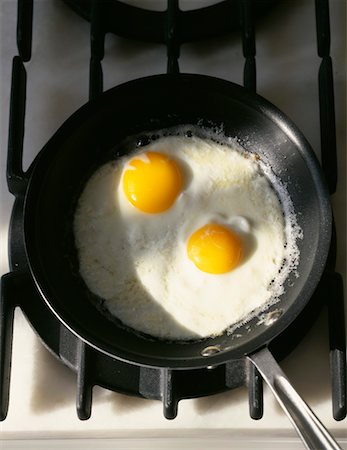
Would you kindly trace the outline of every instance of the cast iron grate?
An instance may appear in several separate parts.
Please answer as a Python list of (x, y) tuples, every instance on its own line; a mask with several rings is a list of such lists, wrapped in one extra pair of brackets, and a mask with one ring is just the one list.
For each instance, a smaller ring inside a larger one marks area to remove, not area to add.
[[(59, 322), (40, 298), (31, 281), (24, 251), (22, 217), (25, 190), (28, 173), (23, 172), (21, 164), (23, 148), (26, 96), (26, 70), (24, 65), (31, 57), (33, 10), (33, 0), (18, 0), (17, 42), (18, 54), (13, 60), (10, 108), (7, 177), (9, 190), (16, 198), (10, 225), (9, 251), (11, 272), (1, 278), (0, 326), (0, 419), (5, 420), (8, 408), (14, 308), (19, 306), (47, 347), (76, 372), (78, 377), (77, 400), (77, 412), (80, 419), (89, 419), (91, 412), (93, 386), (97, 384), (106, 388), (147, 398), (162, 400), (165, 418), (174, 418), (177, 413), (179, 399), (196, 397), (226, 390), (244, 384), (248, 384), (250, 417), (260, 419), (263, 413), (262, 378), (253, 365), (241, 360), (231, 361), (218, 367), (183, 371), (140, 367), (118, 361), (96, 351), (77, 338)], [(180, 47), (184, 42), (206, 38), (238, 29), (241, 33), (244, 59), (244, 87), (256, 92), (256, 60), (255, 17), (261, 14), (275, 2), (271, 0), (227, 0), (210, 7), (184, 12), (180, 10), (178, 0), (168, 0), (167, 10), (162, 12), (152, 12), (129, 6), (117, 1), (75, 0), (66, 0), (76, 11), (90, 21), (90, 42), (91, 48), (89, 98), (93, 99), (103, 92), (103, 72), (102, 67), (105, 34), (110, 31), (125, 37), (165, 43), (167, 47), (167, 73), (179, 72)], [(341, 276), (335, 272), (336, 235), (334, 235), (326, 270), (314, 295), (314, 302), (310, 302), (298, 319), (277, 339), (271, 344), (271, 351), (279, 358), (290, 352), (300, 339), (301, 335), (298, 330), (307, 328), (307, 319), (317, 317), (323, 304), (327, 304), (329, 311), (330, 359), (331, 368), (333, 415), (337, 421), (346, 417), (346, 357), (343, 289)], [(317, 49), (322, 60), (319, 70), (319, 95), (322, 166), (331, 194), (335, 193), (337, 180), (337, 166), (332, 63), (330, 53), (329, 0), (316, 0)], [(130, 23), (135, 26), (124, 28), (124, 23)], [(119, 20), (111, 19), (117, 15)]]

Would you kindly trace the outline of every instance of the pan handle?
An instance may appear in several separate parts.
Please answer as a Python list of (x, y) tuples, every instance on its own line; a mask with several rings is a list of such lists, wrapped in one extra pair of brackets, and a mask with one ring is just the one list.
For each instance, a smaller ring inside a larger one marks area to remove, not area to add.
[(247, 357), (257, 368), (267, 383), (281, 406), (290, 419), (299, 435), (308, 449), (315, 450), (319, 449), (332, 450), (341, 450), (341, 448), (305, 402), (301, 398), (290, 383), (288, 379), (277, 363), (273, 356), (267, 348), (263, 349)]

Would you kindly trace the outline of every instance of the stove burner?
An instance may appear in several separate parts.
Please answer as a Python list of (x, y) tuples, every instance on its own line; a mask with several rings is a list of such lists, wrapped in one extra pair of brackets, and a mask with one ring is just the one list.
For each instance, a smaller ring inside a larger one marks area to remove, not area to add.
[[(98, 9), (98, 20), (101, 28), (104, 33), (110, 32), (125, 38), (166, 44), (168, 40), (168, 21), (169, 17), (166, 11), (153, 11), (143, 8), (136, 7), (117, 0), (102, 2)], [(176, 27), (180, 42), (191, 42), (223, 35), (240, 29), (240, 0), (231, 0), (222, 1), (214, 5), (187, 11), (183, 11), (178, 8), (178, 1), (169, 2), (169, 8), (173, 13)], [(89, 21), (93, 21), (94, 9), (93, 0), (63, 0), (79, 15)], [(254, 16), (259, 18), (266, 14), (271, 8), (278, 4), (278, 0), (263, 0), (254, 2)]]
[[(88, 419), (91, 413), (93, 384), (119, 392), (162, 401), (165, 417), (172, 419), (177, 415), (177, 405), (180, 399), (199, 397), (225, 391), (244, 384), (248, 385), (249, 393), (250, 414), (253, 419), (261, 419), (263, 410), (262, 389), (262, 379), (255, 367), (244, 360), (234, 360), (218, 366), (191, 370), (174, 370), (136, 366), (119, 361), (95, 350), (80, 340), (60, 322), (42, 299), (31, 278), (25, 253), (23, 234), (23, 208), (27, 174), (23, 173), (20, 162), (23, 146), (26, 86), (26, 72), (23, 63), (31, 58), (32, 0), (19, 0), (17, 40), (19, 56), (14, 58), (11, 101), (8, 166), (8, 188), (16, 197), (11, 219), (9, 241), (10, 273), (2, 277), (0, 312), (0, 378), (0, 420), (5, 419), (8, 407), (13, 315), (16, 305), (21, 308), (43, 342), (62, 362), (78, 373), (77, 413), (80, 419)], [(127, 37), (166, 43), (168, 50), (168, 72), (178, 72), (179, 45), (186, 41), (224, 33), (241, 25), (243, 48), (245, 58), (244, 85), (255, 92), (256, 83), (254, 15), (274, 2), (241, 0), (236, 4), (242, 18), (231, 13), (237, 2), (225, 1), (211, 7), (184, 13), (178, 10), (178, 1), (168, 0), (168, 12), (153, 13), (130, 7), (118, 1), (108, 2), (65, 0), (80, 14), (91, 21), (90, 99), (96, 97), (102, 90), (102, 66), (104, 35), (108, 30)], [(334, 272), (336, 245), (334, 237), (325, 273), (313, 297), (301, 314), (284, 333), (272, 342), (270, 347), (277, 359), (282, 359), (297, 345), (329, 299), (328, 305), (329, 311), (332, 378), (333, 411), (336, 421), (346, 417), (346, 368), (342, 281), (340, 276)], [(322, 59), (319, 78), (321, 116), (322, 159), (331, 194), (336, 189), (336, 149), (332, 75), (331, 60), (329, 54), (329, 27), (328, 4), (326, 0), (316, 0), (318, 52)], [(120, 19), (116, 21), (98, 5), (105, 5), (115, 11)], [(126, 27), (130, 20), (139, 21), (138, 26)], [(201, 23), (208, 23), (208, 27), (199, 28)]]

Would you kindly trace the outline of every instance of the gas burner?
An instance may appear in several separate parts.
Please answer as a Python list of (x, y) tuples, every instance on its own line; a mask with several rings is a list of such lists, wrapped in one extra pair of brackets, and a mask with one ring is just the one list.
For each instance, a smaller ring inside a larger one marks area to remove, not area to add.
[[(241, 28), (240, 19), (244, 5), (239, 0), (223, 1), (211, 6), (201, 7), (187, 11), (180, 10), (178, 1), (168, 2), (168, 11), (156, 11), (138, 7), (116, 0), (102, 2), (97, 11), (99, 25), (104, 33), (110, 32), (125, 38), (160, 43), (167, 43), (169, 38), (169, 21), (172, 20), (177, 30), (178, 38), (181, 43), (201, 40), (224, 35)], [(92, 21), (95, 13), (92, 0), (64, 0), (75, 12), (88, 21)], [(256, 18), (260, 18), (280, 2), (277, 0), (264, 0), (255, 2), (251, 13)]]

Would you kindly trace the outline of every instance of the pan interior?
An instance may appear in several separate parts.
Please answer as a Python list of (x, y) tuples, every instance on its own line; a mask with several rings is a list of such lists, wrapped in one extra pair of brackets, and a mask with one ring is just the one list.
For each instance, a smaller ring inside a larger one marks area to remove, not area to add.
[[(36, 163), (28, 189), (25, 206), (25, 237), (27, 256), (36, 283), (48, 304), (58, 317), (74, 332), (97, 348), (117, 358), (151, 366), (161, 366), (182, 368), (199, 367), (239, 357), (264, 345), (287, 326), (303, 308), (314, 289), (323, 270), (330, 239), (330, 212), (326, 191), (321, 180), (318, 166), (306, 141), (290, 122), (278, 111), (259, 97), (251, 95), (241, 87), (224, 81), (196, 75), (181, 75), (176, 77), (156, 76), (127, 83), (104, 93), (99, 100), (82, 108), (63, 125), (48, 143)], [(139, 335), (109, 319), (97, 309), (94, 302), (90, 300), (73, 261), (74, 245), (71, 223), (77, 200), (86, 181), (95, 168), (111, 157), (116, 147), (120, 155), (133, 145), (135, 135), (139, 139), (148, 132), (187, 124), (209, 128), (222, 128), (225, 135), (237, 138), (246, 150), (256, 152), (270, 164), (274, 173), (286, 187), (294, 206), (298, 222), (305, 238), (298, 242), (301, 257), (298, 268), (298, 278), (293, 274), (288, 277), (280, 302), (272, 306), (262, 318), (257, 317), (231, 334), (192, 342), (166, 342)], [(211, 345), (215, 350), (209, 357), (203, 356)]]

